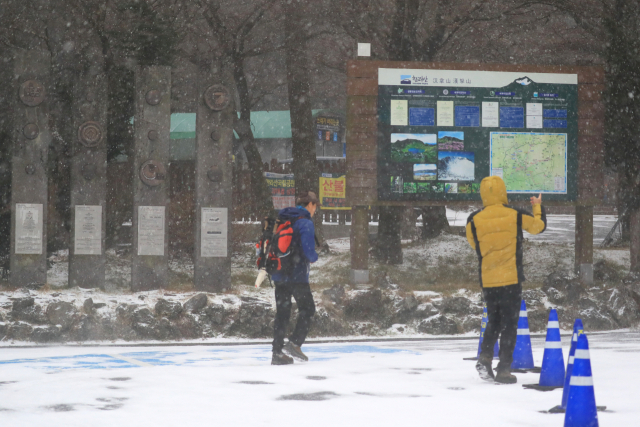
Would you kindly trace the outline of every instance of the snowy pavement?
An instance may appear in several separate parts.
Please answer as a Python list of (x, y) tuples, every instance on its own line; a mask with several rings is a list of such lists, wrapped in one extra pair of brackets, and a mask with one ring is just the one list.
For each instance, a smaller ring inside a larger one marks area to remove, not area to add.
[[(419, 425), (442, 426), (562, 426), (565, 416), (540, 412), (559, 404), (562, 391), (540, 392), (521, 388), (521, 384), (538, 382), (538, 374), (518, 374), (518, 385), (497, 385), (480, 381), (472, 363), (462, 358), (475, 355), (477, 340), (459, 339), (430, 339), (419, 341), (318, 344), (309, 343), (303, 347), (311, 361), (290, 366), (270, 366), (270, 349), (268, 345), (127, 346), (3, 348), (0, 352), (0, 424), (4, 426), (193, 426), (197, 425), (230, 426), (280, 425), (321, 426), (408, 426)], [(637, 404), (640, 380), (640, 371), (637, 366), (640, 349), (640, 332), (613, 332), (589, 335), (597, 405), (607, 405), (607, 411), (599, 414), (601, 426), (638, 426), (640, 408)], [(533, 338), (535, 365), (541, 364), (544, 343), (541, 338)], [(563, 337), (565, 360), (569, 341)]]

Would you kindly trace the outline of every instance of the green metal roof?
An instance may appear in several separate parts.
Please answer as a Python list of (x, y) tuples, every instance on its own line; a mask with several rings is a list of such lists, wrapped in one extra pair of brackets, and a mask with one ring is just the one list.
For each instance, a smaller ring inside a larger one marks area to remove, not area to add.
[[(291, 138), (291, 127), (290, 114), (288, 110), (282, 111), (257, 111), (251, 112), (251, 123), (255, 139), (266, 139)], [(195, 138), (196, 124), (196, 113), (171, 113), (170, 136), (171, 139), (191, 139)], [(312, 110), (314, 115), (324, 110)]]

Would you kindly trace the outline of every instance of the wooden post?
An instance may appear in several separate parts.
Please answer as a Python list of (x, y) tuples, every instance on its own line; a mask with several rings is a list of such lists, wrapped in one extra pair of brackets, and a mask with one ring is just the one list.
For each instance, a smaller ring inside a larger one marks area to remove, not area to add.
[(171, 67), (150, 66), (137, 68), (135, 78), (135, 115), (134, 119), (135, 133), (134, 165), (133, 169), (134, 187), (132, 272), (132, 291), (141, 291), (166, 287), (168, 280), (168, 254), (167, 223), (166, 219), (169, 187), (168, 178), (170, 123)]
[(232, 156), (233, 124), (235, 113), (234, 102), (228, 79), (223, 78), (217, 69), (210, 67), (200, 68), (198, 79), (200, 93), (197, 106), (196, 133), (196, 212), (194, 274), (195, 287), (199, 290), (214, 292), (221, 292), (231, 288), (231, 262), (230, 258), (232, 195)]
[(575, 269), (580, 278), (581, 282), (585, 285), (589, 285), (593, 284), (593, 206), (582, 206), (578, 205), (575, 209)]
[(350, 279), (352, 284), (360, 284), (369, 283), (368, 256), (369, 243), (368, 216), (368, 206), (352, 206), (352, 219), (350, 239), (351, 257), (351, 264)]
[(47, 220), (48, 183), (46, 174), (48, 151), (52, 137), (49, 127), (49, 116), (48, 95), (51, 59), (49, 53), (41, 51), (17, 51), (15, 54), (12, 108), (14, 113), (13, 138), (14, 145), (12, 163), (10, 282), (13, 286), (20, 287), (34, 283), (45, 284), (47, 279), (46, 252), (47, 242), (46, 228)]
[(106, 75), (101, 71), (102, 64), (96, 61), (87, 71), (80, 76), (74, 87), (73, 112), (74, 133), (73, 137), (71, 167), (71, 213), (72, 239), (69, 252), (69, 285), (87, 288), (104, 288), (105, 276), (105, 247), (106, 209), (107, 141), (106, 131), (107, 127), (107, 86)]
[(640, 273), (640, 209), (634, 209), (630, 214), (630, 271), (634, 273)]

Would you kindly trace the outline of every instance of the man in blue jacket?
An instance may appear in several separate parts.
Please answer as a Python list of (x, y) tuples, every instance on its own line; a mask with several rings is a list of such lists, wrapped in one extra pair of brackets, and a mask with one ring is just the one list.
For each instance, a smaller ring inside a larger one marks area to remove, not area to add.
[[(274, 332), (272, 365), (278, 365), (293, 364), (293, 359), (288, 354), (299, 360), (308, 361), (307, 356), (299, 349), (305, 340), (310, 328), (312, 318), (315, 313), (315, 305), (309, 283), (309, 277), (310, 263), (317, 262), (318, 256), (315, 250), (315, 228), (311, 219), (315, 213), (319, 203), (318, 199), (315, 193), (309, 191), (301, 194), (296, 200), (296, 207), (285, 208), (279, 212), (279, 218), (293, 221), (293, 235), (291, 244), (293, 251), (294, 266), (291, 274), (276, 274), (272, 276), (275, 284), (276, 314), (274, 325)], [(296, 326), (285, 346), (284, 340), (291, 313), (291, 296), (295, 299), (298, 309), (298, 316)]]

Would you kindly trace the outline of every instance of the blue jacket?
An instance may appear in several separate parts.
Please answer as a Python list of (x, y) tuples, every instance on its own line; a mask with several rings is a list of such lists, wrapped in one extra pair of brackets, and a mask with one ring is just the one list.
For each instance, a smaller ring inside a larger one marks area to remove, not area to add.
[(318, 256), (315, 250), (315, 229), (310, 214), (305, 208), (299, 206), (286, 208), (279, 212), (279, 217), (290, 220), (296, 220), (293, 226), (293, 235), (292, 242), (294, 254), (295, 254), (293, 271), (291, 275), (276, 274), (272, 275), (273, 282), (305, 283), (309, 283), (309, 277), (310, 263), (317, 262)]

